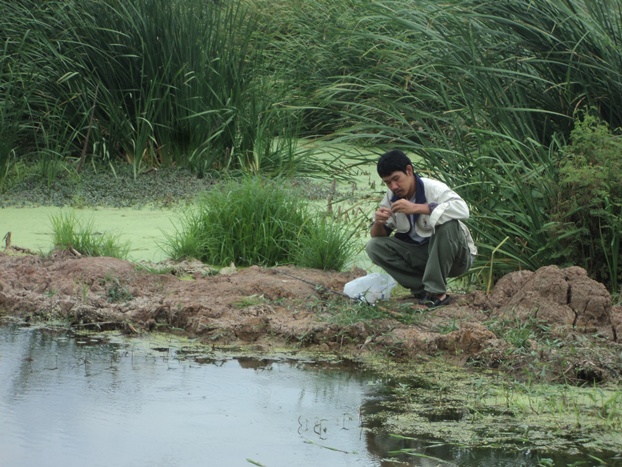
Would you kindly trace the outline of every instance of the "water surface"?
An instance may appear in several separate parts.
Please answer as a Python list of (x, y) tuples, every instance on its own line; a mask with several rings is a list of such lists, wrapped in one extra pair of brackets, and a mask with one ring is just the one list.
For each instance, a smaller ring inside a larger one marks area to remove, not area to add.
[(164, 234), (172, 234), (179, 223), (179, 212), (167, 209), (98, 208), (78, 209), (43, 206), (45, 207), (0, 208), (0, 239), (8, 232), (12, 232), (12, 244), (22, 248), (26, 248), (36, 252), (48, 253), (53, 247), (52, 223), (49, 218), (64, 213), (72, 213), (84, 224), (92, 222), (95, 230), (102, 233), (107, 232), (118, 237), (120, 241), (129, 242), (131, 247), (128, 259), (136, 261), (141, 260), (158, 262), (166, 259), (165, 254), (160, 246), (166, 238)]
[(359, 411), (366, 397), (372, 397), (375, 385), (370, 376), (350, 371), (339, 365), (318, 365), (292, 360), (264, 360), (195, 356), (165, 341), (157, 344), (139, 340), (102, 342), (91, 338), (74, 338), (52, 331), (5, 327), (0, 330), (0, 464), (8, 466), (231, 466), (254, 465), (279, 466), (369, 466), (381, 464), (378, 456), (367, 451), (365, 431), (361, 426)]

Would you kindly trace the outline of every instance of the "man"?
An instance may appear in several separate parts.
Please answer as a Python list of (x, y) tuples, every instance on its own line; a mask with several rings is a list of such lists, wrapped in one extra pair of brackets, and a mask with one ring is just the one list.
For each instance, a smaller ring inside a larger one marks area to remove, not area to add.
[(447, 305), (452, 299), (447, 293), (447, 278), (460, 276), (469, 270), (477, 251), (469, 230), (461, 221), (469, 218), (469, 208), (462, 198), (442, 182), (418, 176), (414, 171), (412, 161), (400, 150), (392, 150), (382, 155), (377, 164), (377, 172), (389, 189), (375, 214), (370, 231), (371, 237), (366, 246), (367, 253), (373, 263), (381, 267), (401, 285), (411, 290), (414, 297), (420, 299), (419, 303), (431, 308)]

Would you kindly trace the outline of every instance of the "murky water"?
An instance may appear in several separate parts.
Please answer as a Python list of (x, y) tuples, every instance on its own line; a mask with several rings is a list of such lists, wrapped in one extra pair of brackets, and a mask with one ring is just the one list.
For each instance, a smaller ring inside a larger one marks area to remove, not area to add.
[(335, 365), (321, 367), (302, 362), (198, 357), (160, 342), (158, 348), (148, 341), (102, 342), (96, 339), (75, 338), (53, 332), (12, 327), (0, 329), (0, 466), (212, 466), (262, 465), (271, 466), (314, 465), (353, 466), (378, 465), (379, 458), (367, 450), (365, 432), (361, 427), (359, 411), (366, 397), (372, 397), (374, 385), (370, 378)]
[[(283, 358), (266, 359), (236, 358), (168, 337), (133, 338), (71, 335), (65, 329), (1, 326), (0, 331), (0, 465), (13, 467), (66, 466), (160, 466), (164, 467), (223, 466), (380, 466), (514, 466), (565, 465), (569, 463), (541, 464), (527, 446), (522, 452), (463, 448), (423, 437), (398, 439), (365, 423), (361, 414), (371, 414), (383, 399), (384, 388), (377, 376), (343, 364), (310, 362)], [(394, 457), (390, 452), (409, 448), (413, 454)]]

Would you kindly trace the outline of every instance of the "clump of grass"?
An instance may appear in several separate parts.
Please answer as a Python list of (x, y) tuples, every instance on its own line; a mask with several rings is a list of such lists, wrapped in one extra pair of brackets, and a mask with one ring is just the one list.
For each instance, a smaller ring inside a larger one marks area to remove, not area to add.
[(342, 327), (348, 327), (363, 323), (373, 326), (376, 321), (388, 317), (387, 313), (378, 307), (362, 302), (335, 300), (322, 305), (317, 311), (320, 319), (329, 323), (338, 325)]
[(355, 248), (350, 240), (355, 232), (348, 227), (325, 218), (318, 220), (319, 215), (314, 212), (305, 198), (283, 185), (283, 180), (269, 181), (259, 177), (247, 177), (242, 179), (225, 182), (219, 187), (207, 192), (198, 202), (196, 209), (185, 212), (182, 216), (182, 227), (175, 234), (167, 235), (162, 249), (173, 259), (195, 258), (209, 264), (224, 266), (233, 263), (240, 266), (291, 264), (328, 270), (341, 270), (351, 257)]
[(107, 276), (106, 278), (102, 279), (101, 284), (106, 289), (106, 293), (107, 301), (111, 303), (126, 301), (132, 300), (133, 296), (127, 287), (121, 285), (119, 279), (115, 277), (111, 277)]
[(103, 256), (127, 259), (130, 250), (130, 246), (129, 242), (122, 242), (117, 236), (107, 232), (101, 233), (95, 231), (92, 220), (83, 222), (73, 213), (60, 213), (59, 215), (49, 217), (52, 224), (53, 238), (53, 243), (55, 248), (66, 249), (73, 249), (82, 254), (88, 256)]
[(352, 239), (356, 231), (344, 224), (340, 224), (329, 218), (314, 219), (308, 229), (307, 228), (299, 239), (300, 247), (295, 250), (293, 257), (293, 261), (297, 266), (329, 270), (339, 270), (343, 268), (346, 259), (352, 257), (356, 252), (359, 244)]

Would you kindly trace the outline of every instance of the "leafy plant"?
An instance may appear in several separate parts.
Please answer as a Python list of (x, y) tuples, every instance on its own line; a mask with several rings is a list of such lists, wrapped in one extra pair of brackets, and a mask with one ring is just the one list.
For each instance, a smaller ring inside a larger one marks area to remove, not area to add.
[(622, 160), (619, 156), (622, 152), (622, 137), (612, 133), (607, 126), (597, 118), (588, 114), (581, 120), (577, 120), (576, 125), (572, 132), (570, 144), (562, 148), (563, 156), (560, 168), (559, 190), (554, 212), (554, 219), (558, 222), (551, 226), (551, 230), (565, 250), (566, 258), (569, 263), (583, 266), (593, 278), (607, 285), (612, 292), (617, 293), (622, 279), (620, 242), (622, 234)]

